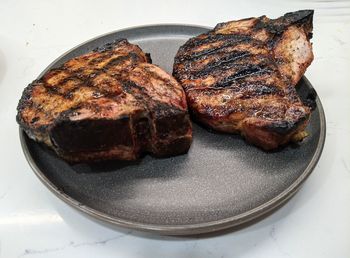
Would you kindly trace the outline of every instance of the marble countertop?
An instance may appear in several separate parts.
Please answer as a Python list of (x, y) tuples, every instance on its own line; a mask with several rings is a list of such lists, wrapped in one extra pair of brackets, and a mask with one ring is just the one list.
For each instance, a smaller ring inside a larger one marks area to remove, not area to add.
[[(187, 0), (169, 1), (67, 1), (23, 1), (1, 0), (0, 5), (0, 158), (0, 258), (25, 257), (31, 258), (50, 257), (115, 257), (128, 258), (151, 257), (180, 257), (184, 258), (229, 257), (263, 258), (267, 257), (320, 258), (332, 257), (343, 258), (350, 257), (350, 119), (350, 1), (344, 1), (219, 1)], [(131, 231), (102, 224), (73, 209), (51, 194), (32, 172), (21, 150), (15, 118), (17, 102), (24, 87), (30, 82), (53, 60), (72, 47), (93, 37), (115, 30), (132, 26), (161, 23), (181, 23), (214, 26), (217, 22), (265, 14), (272, 17), (276, 17), (288, 11), (307, 8), (315, 9), (314, 32), (314, 47), (315, 59), (306, 75), (316, 89), (324, 106), (327, 120), (327, 136), (323, 154), (315, 170), (299, 192), (284, 206), (271, 215), (257, 223), (239, 230), (205, 237), (166, 237)]]

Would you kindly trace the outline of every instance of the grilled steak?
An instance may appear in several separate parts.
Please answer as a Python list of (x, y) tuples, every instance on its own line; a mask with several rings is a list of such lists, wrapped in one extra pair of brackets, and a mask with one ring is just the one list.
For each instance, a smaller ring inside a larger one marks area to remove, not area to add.
[(126, 40), (121, 40), (106, 45), (91, 52), (68, 61), (58, 68), (50, 70), (41, 78), (30, 84), (24, 91), (18, 106), (17, 121), (29, 137), (37, 141), (43, 142), (55, 150), (58, 155), (69, 161), (92, 161), (110, 159), (132, 160), (138, 158), (142, 153), (149, 152), (157, 156), (166, 156), (184, 153), (189, 149), (192, 137), (192, 130), (187, 109), (186, 99), (183, 89), (174, 78), (155, 65), (150, 64), (150, 59), (138, 46), (131, 44)]
[(307, 135), (304, 131), (310, 116), (310, 108), (304, 105), (297, 94), (294, 86), (298, 82), (313, 59), (312, 47), (309, 41), (312, 35), (312, 26), (313, 10), (304, 10), (286, 14), (278, 19), (270, 19), (265, 16), (234, 21), (218, 24), (213, 30), (190, 39), (180, 48), (175, 58), (173, 75), (182, 85), (185, 91), (189, 107), (195, 118), (206, 125), (219, 131), (242, 134), (248, 141), (267, 150), (274, 149), (292, 140), (299, 140)]

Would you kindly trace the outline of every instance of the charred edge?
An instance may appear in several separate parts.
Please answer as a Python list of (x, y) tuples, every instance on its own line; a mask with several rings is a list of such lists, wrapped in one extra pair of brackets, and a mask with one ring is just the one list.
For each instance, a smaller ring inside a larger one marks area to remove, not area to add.
[(23, 125), (20, 125), (20, 127), (26, 134), (30, 139), (36, 140), (36, 138), (35, 134), (34, 134), (32, 129), (27, 126)]
[(254, 27), (255, 31), (256, 30), (266, 29), (269, 33), (277, 35), (281, 34), (285, 31), (288, 26), (295, 25), (304, 27), (308, 34), (309, 40), (312, 36), (311, 32), (312, 28), (313, 10), (301, 10), (299, 11), (287, 13), (283, 16), (273, 20), (267, 19), (267, 22), (265, 16), (259, 17), (258, 21)]
[(20, 111), (18, 111), (16, 115), (16, 121), (22, 129), (27, 129), (29, 128), (28, 124), (24, 122), (22, 115)]
[[(25, 108), (30, 108), (43, 113), (47, 116), (47, 112), (44, 111), (41, 106), (37, 105), (31, 101), (31, 93), (33, 89), (37, 84), (38, 83), (43, 83), (39, 80), (35, 80), (30, 84), (26, 87), (24, 91), (17, 107), (17, 109), (16, 120), (19, 125), (28, 135), (29, 137), (34, 139), (36, 137), (34, 137), (32, 125), (39, 120), (39, 117), (35, 117), (30, 121), (25, 121), (22, 116), (22, 112), (23, 112)], [(41, 125), (37, 127), (36, 126), (35, 131), (39, 133), (46, 133), (50, 125)]]
[(64, 65), (63, 63), (62, 65), (56, 68), (53, 68), (51, 69), (46, 73), (42, 76), (42, 80), (46, 80), (45, 81), (55, 76), (60, 73), (65, 72), (69, 72), (69, 68), (68, 70)]
[[(228, 21), (226, 22), (219, 23), (214, 27), (214, 31), (221, 29), (225, 27), (232, 22), (234, 21)], [(241, 20), (236, 20), (236, 22), (248, 21), (249, 20), (256, 19), (256, 17), (248, 17), (250, 18), (239, 19)]]
[(208, 32), (201, 34), (197, 36), (191, 38), (187, 41), (186, 42), (185, 44), (180, 47), (180, 51), (182, 49), (186, 49), (191, 48), (197, 43), (195, 42), (202, 40), (202, 41), (208, 38), (210, 36), (208, 35), (213, 35), (213, 31), (215, 30), (209, 30)]
[(305, 114), (304, 116), (299, 119), (295, 121), (285, 121), (287, 120), (279, 121), (274, 121), (264, 126), (264, 129), (269, 131), (277, 133), (281, 135), (287, 135), (298, 129), (298, 127), (302, 124), (307, 120), (309, 116)]
[(191, 127), (188, 112), (171, 105), (162, 102), (156, 101), (156, 106), (152, 109), (151, 114), (155, 122), (156, 132), (158, 137), (162, 139), (169, 138), (169, 133), (173, 133), (177, 135), (184, 135)]
[(307, 96), (301, 96), (302, 103), (306, 106), (310, 108), (312, 111), (315, 110), (316, 106), (317, 106), (316, 102), (317, 96), (317, 91), (316, 93), (315, 89), (311, 88), (312, 89), (309, 89), (306, 95)]
[(294, 24), (298, 25), (305, 26), (312, 29), (312, 25), (314, 10), (299, 10), (299, 11), (287, 13), (282, 17), (282, 21), (286, 24), (291, 25), (289, 24)]
[(253, 29), (257, 31), (260, 30), (264, 29), (270, 33), (276, 35), (274, 34), (280, 35), (285, 31), (286, 27), (286, 25), (285, 24), (275, 23), (270, 20), (266, 22), (260, 17), (258, 21), (255, 25)]
[[(19, 123), (20, 128), (24, 130), (29, 137), (33, 139), (36, 138), (34, 132), (42, 134), (46, 134), (49, 129), (51, 125), (41, 125), (37, 127), (34, 130), (31, 126), (31, 123), (28, 123), (24, 121), (20, 115), (21, 114), (17, 114), (16, 118), (18, 125)], [(39, 118), (34, 118), (35, 120)]]
[(25, 108), (31, 105), (31, 98), (33, 89), (35, 86), (36, 85), (42, 81), (39, 80), (35, 80), (31, 83), (23, 90), (22, 95), (19, 102), (17, 107), (17, 111), (20, 112)]
[(35, 85), (40, 82), (39, 80), (35, 80), (31, 83), (23, 90), (22, 95), (17, 106), (16, 122), (20, 125), (20, 127), (26, 130), (30, 130), (29, 124), (28, 124), (23, 120), (22, 113), (25, 108), (28, 108), (33, 106), (33, 103), (31, 99), (32, 92)]
[(299, 96), (297, 92), (295, 87), (292, 85), (287, 85), (285, 88), (285, 94), (288, 99), (291, 103), (297, 103), (301, 101)]
[(151, 55), (150, 53), (145, 53), (146, 59), (147, 62), (151, 64), (152, 64), (152, 60)]
[(103, 150), (118, 145), (131, 146), (133, 145), (129, 119), (128, 115), (114, 120), (105, 119), (89, 120), (71, 121), (68, 119), (62, 119), (58, 122), (56, 122), (50, 133), (50, 137), (55, 147), (66, 152), (94, 151)]
[(247, 65), (235, 73), (227, 77), (213, 85), (212, 87), (219, 88), (224, 88), (229, 86), (236, 81), (239, 80), (243, 79), (250, 76), (268, 74), (272, 72), (271, 69), (265, 66), (257, 65)]
[(127, 39), (123, 39), (124, 38), (120, 39), (116, 39), (115, 41), (107, 43), (92, 50), (92, 52), (98, 52), (100, 53), (113, 50), (118, 44), (123, 43), (128, 43)]
[(171, 140), (165, 144), (160, 143), (156, 144), (155, 144), (153, 152), (151, 155), (155, 157), (162, 158), (170, 157), (171, 156), (183, 154), (188, 152), (189, 149), (192, 141), (192, 139), (189, 135), (184, 137), (177, 138)]

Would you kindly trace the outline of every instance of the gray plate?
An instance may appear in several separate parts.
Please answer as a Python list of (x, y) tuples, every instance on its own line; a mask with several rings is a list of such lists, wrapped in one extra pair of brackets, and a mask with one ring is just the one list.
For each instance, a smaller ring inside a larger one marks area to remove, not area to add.
[[(313, 170), (321, 154), (325, 139), (325, 118), (321, 103), (317, 98), (317, 105), (307, 129), (310, 134), (300, 145), (292, 145), (274, 152), (266, 152), (248, 144), (238, 136), (221, 134), (210, 132), (194, 124), (194, 139), (189, 154), (163, 159), (157, 159), (147, 156), (137, 162), (122, 162), (114, 161), (95, 164), (84, 164), (70, 165), (60, 159), (48, 148), (31, 140), (20, 130), (20, 136), (25, 156), (36, 174), (47, 187), (60, 198), (72, 206), (97, 218), (114, 224), (131, 228), (175, 235), (195, 234), (214, 231), (238, 225), (257, 218), (277, 207), (292, 196)], [(204, 27), (177, 25), (156, 25), (123, 30), (111, 33), (86, 42), (63, 55), (51, 64), (43, 73), (73, 57), (87, 52), (103, 44), (119, 38), (127, 38), (133, 43), (139, 44), (145, 52), (150, 52), (154, 63), (171, 72), (174, 56), (180, 45), (184, 43), (188, 38), (206, 31)], [(304, 77), (299, 84), (298, 91), (303, 97), (313, 87)]]

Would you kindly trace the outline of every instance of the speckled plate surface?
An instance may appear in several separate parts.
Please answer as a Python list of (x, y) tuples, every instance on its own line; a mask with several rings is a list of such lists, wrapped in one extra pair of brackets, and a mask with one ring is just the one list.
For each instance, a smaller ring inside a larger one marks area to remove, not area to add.
[[(194, 141), (188, 154), (164, 159), (157, 159), (147, 156), (137, 162), (126, 162), (114, 161), (95, 164), (82, 164), (70, 165), (60, 159), (48, 148), (29, 139), (21, 129), (20, 136), (25, 156), (37, 176), (50, 190), (67, 203), (101, 220), (125, 227), (156, 232), (163, 234), (180, 235), (204, 233), (239, 225), (259, 217), (279, 206), (292, 196), (313, 170), (321, 154), (325, 139), (325, 118), (321, 103), (317, 98), (317, 107), (314, 111), (307, 131), (311, 134), (301, 144), (289, 146), (278, 151), (268, 153), (248, 144), (238, 136), (221, 134), (210, 132), (194, 124)], [(155, 25), (128, 29), (107, 34), (89, 41), (69, 51), (52, 63), (43, 73), (75, 56), (85, 53), (103, 44), (119, 38), (127, 38), (130, 42), (139, 44), (144, 51), (150, 53), (154, 63), (171, 72), (174, 56), (178, 49), (188, 38), (206, 31), (203, 27), (179, 25)], [(305, 96), (313, 86), (304, 77), (297, 88), (300, 95)]]

